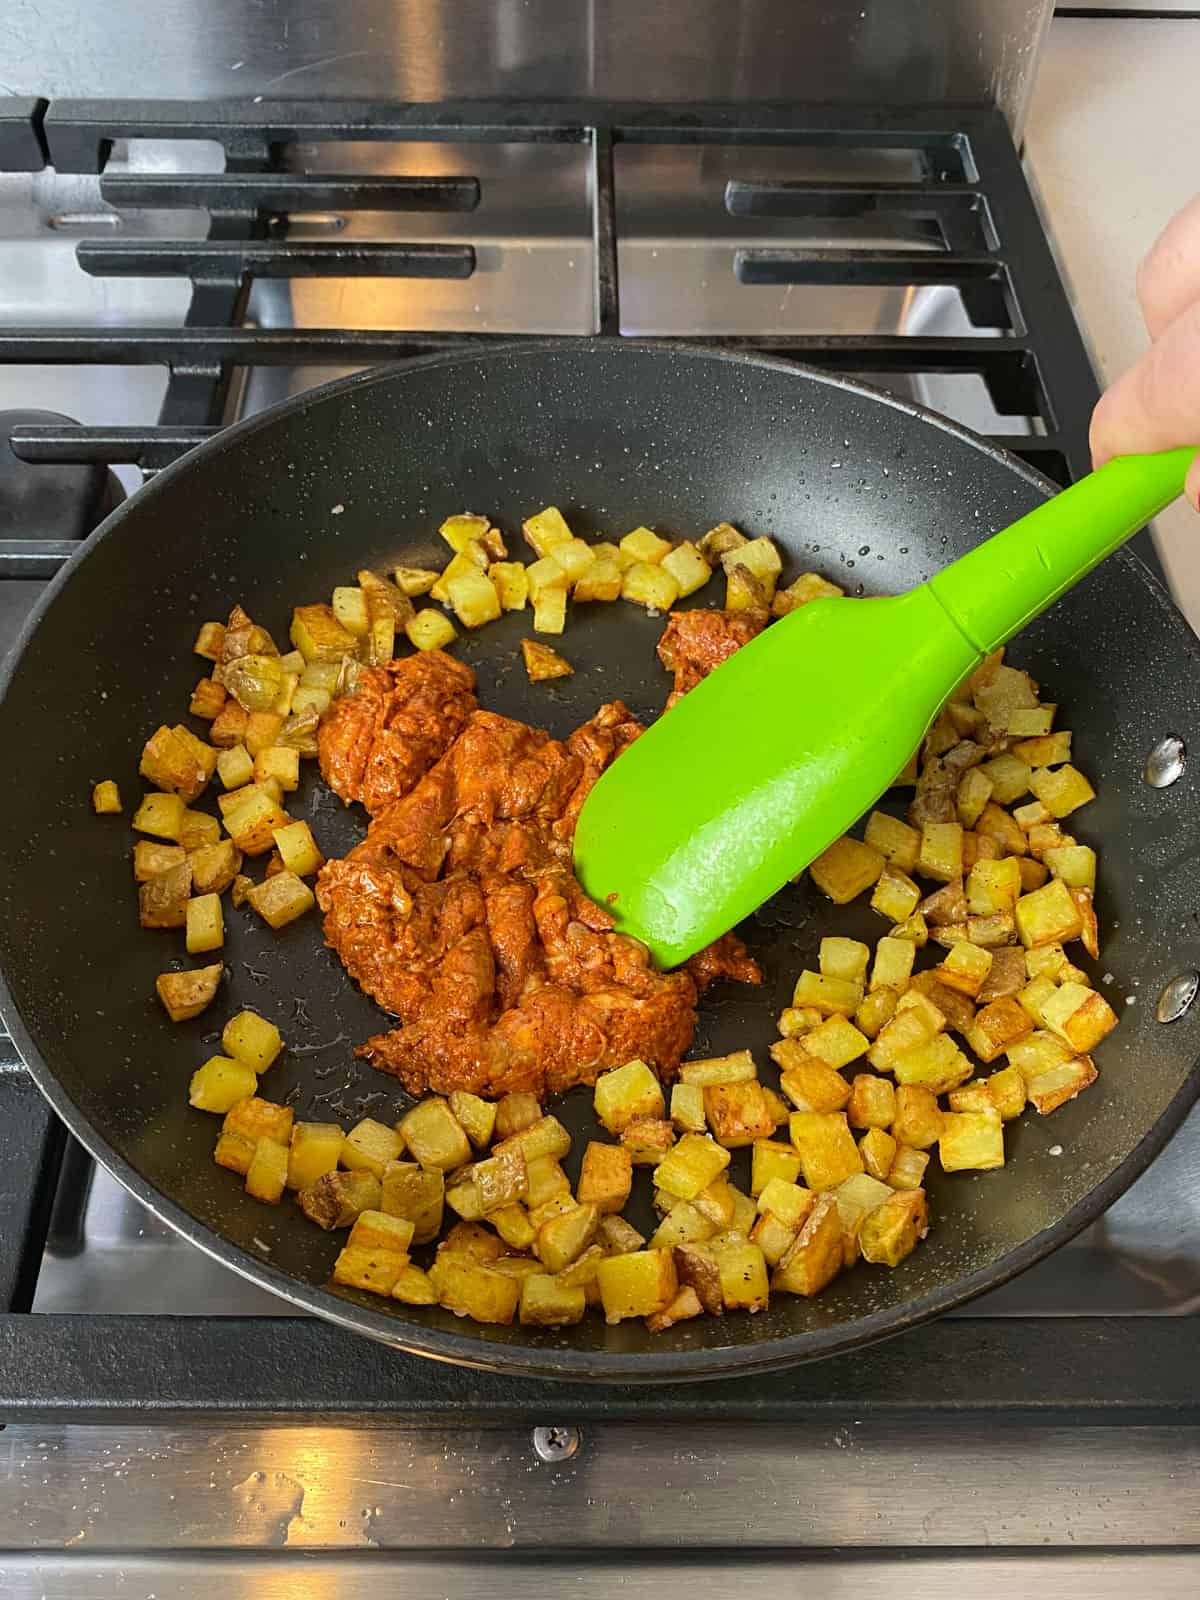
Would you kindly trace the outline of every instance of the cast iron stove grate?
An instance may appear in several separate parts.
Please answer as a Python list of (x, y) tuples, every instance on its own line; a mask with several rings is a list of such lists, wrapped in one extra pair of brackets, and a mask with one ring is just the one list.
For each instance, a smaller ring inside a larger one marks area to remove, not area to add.
[[(617, 145), (767, 146), (804, 151), (902, 151), (918, 176), (902, 181), (728, 180), (723, 198), (730, 218), (902, 219), (937, 249), (739, 248), (733, 267), (742, 284), (949, 286), (959, 294), (971, 331), (952, 335), (819, 333), (706, 337), (713, 346), (764, 351), (854, 374), (976, 374), (999, 418), (1033, 419), (1033, 430), (993, 436), (1061, 483), (1087, 469), (1086, 421), (1096, 397), (1095, 380), (1003, 117), (990, 107), (831, 109), (769, 103), (755, 106), (468, 102), (412, 105), (313, 101), (206, 102), (0, 101), (0, 172), (100, 173), (101, 197), (115, 208), (203, 208), (210, 219), (205, 240), (82, 238), (77, 263), (91, 275), (182, 276), (192, 283), (183, 327), (0, 327), (0, 364), (166, 365), (170, 376), (158, 421), (149, 427), (27, 423), (11, 430), (11, 449), (26, 464), (162, 467), (222, 425), (236, 373), (260, 366), (358, 366), (512, 338), (504, 333), (247, 326), (250, 286), (261, 277), (470, 277), (478, 265), (472, 245), (289, 239), (291, 211), (472, 212), (481, 197), (476, 177), (344, 176), (286, 170), (289, 145), (367, 141), (578, 145), (587, 153), (593, 250), (593, 333), (622, 337), (614, 158)], [(7, 1198), (0, 1224), (0, 1420), (44, 1421), (279, 1419), (518, 1421), (610, 1418), (849, 1419), (867, 1412), (930, 1417), (970, 1409), (1014, 1419), (1195, 1421), (1191, 1328), (1184, 1318), (1137, 1319), (1119, 1317), (955, 1319), (908, 1333), (884, 1347), (771, 1376), (646, 1391), (501, 1378), (405, 1357), (305, 1317), (50, 1316), (31, 1312), (42, 1252), (79, 1249), (90, 1162), (49, 1111), (0, 1032), (0, 1166)], [(225, 152), (223, 174), (106, 173), (115, 140), (214, 140)], [(76, 546), (48, 526), (0, 538), (0, 598), (48, 580)]]

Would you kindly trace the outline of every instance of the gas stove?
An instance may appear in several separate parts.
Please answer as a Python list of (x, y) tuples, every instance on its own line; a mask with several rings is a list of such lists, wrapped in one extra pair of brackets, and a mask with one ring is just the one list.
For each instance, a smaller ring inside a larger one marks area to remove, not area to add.
[[(0, 101), (0, 422), (12, 445), (0, 471), (0, 655), (10, 649), (33, 599), (90, 527), (138, 483), (217, 428), (329, 377), (424, 351), (525, 335), (679, 338), (776, 354), (853, 374), (975, 427), (1064, 484), (1087, 468), (1086, 429), (1096, 385), (1006, 123), (997, 110), (569, 102), (428, 104), (269, 100), (232, 102)], [(0, 1032), (0, 1404), (9, 1493), (0, 1504), (0, 1551), (73, 1541), (107, 1551), (141, 1592), (190, 1594), (195, 1572), (147, 1549), (320, 1549), (332, 1582), (350, 1584), (355, 1550), (404, 1551), (411, 1580), (452, 1593), (470, 1584), (471, 1551), (502, 1546), (591, 1552), (588, 1573), (539, 1557), (540, 1581), (600, 1582), (594, 1560), (635, 1544), (698, 1552), (750, 1541), (769, 1552), (738, 1581), (816, 1578), (815, 1551), (831, 1548), (1169, 1544), (1187, 1513), (1157, 1490), (1197, 1462), (1193, 1316), (1200, 1302), (1200, 1122), (1194, 1116), (1143, 1179), (1093, 1227), (1049, 1260), (955, 1316), (862, 1353), (768, 1377), (638, 1392), (503, 1379), (403, 1357), (303, 1317), (184, 1243), (94, 1165), (53, 1118)], [(682, 1589), (684, 1560), (624, 1571), (625, 1577)], [(1117, 1573), (1075, 1563), (1070, 1581), (1096, 1596)], [(1048, 1577), (1045, 1559), (1012, 1557), (1019, 1592)], [(854, 1584), (869, 1597), (895, 1580), (865, 1557)], [(73, 1596), (78, 1569), (64, 1563), (52, 1592)], [(1156, 1594), (1196, 1577), (1173, 1565)]]

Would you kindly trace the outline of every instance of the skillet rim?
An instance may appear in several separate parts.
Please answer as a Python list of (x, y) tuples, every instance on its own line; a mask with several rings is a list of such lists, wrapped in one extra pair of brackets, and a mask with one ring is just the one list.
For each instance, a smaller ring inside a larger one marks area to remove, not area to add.
[[(704, 1351), (592, 1352), (558, 1346), (490, 1345), (476, 1337), (408, 1322), (396, 1313), (385, 1314), (284, 1273), (221, 1235), (144, 1179), (79, 1109), (29, 1035), (4, 971), (0, 965), (0, 1014), (34, 1083), (73, 1135), (150, 1212), (216, 1261), (304, 1311), (406, 1353), (501, 1374), (574, 1381), (619, 1382), (689, 1381), (758, 1374), (843, 1353), (908, 1331), (1002, 1285), (1052, 1253), (1101, 1215), (1150, 1165), (1178, 1129), (1200, 1094), (1200, 1060), (1194, 1061), (1179, 1089), (1123, 1162), (1056, 1221), (995, 1262), (903, 1306), (776, 1340), (761, 1348), (735, 1344)], [(515, 355), (630, 350), (650, 355), (721, 362), (798, 377), (879, 403), (962, 441), (1015, 474), (1048, 498), (1058, 487), (1011, 452), (923, 406), (838, 373), (760, 353), (713, 348), (688, 342), (560, 336), (437, 352), (353, 373), (300, 393), (228, 427), (181, 456), (109, 514), (58, 571), (36, 602), (0, 672), (0, 705), (7, 698), (28, 645), (59, 594), (100, 545), (122, 525), (131, 504), (150, 499), (198, 466), (208, 465), (240, 441), (333, 396), (369, 388), (415, 369), (510, 359)], [(1127, 545), (1114, 555), (1147, 590), (1193, 665), (1200, 660), (1200, 644), (1164, 587)]]

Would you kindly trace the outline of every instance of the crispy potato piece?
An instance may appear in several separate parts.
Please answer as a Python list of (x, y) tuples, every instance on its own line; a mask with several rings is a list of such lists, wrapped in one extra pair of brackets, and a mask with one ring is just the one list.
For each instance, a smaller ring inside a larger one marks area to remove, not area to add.
[(608, 1257), (598, 1264), (597, 1279), (606, 1321), (611, 1325), (632, 1317), (650, 1317), (661, 1313), (674, 1299), (679, 1287), (673, 1250), (651, 1249)]
[(656, 1173), (656, 1185), (677, 1199), (693, 1200), (730, 1164), (730, 1153), (710, 1138), (695, 1134), (684, 1134), (659, 1166)]
[(863, 1258), (870, 1262), (894, 1267), (909, 1254), (928, 1231), (928, 1209), (926, 1195), (922, 1189), (916, 1188), (903, 1193), (895, 1193), (885, 1202), (865, 1217), (859, 1231), (859, 1245)]
[(404, 1149), (404, 1139), (398, 1131), (371, 1118), (362, 1118), (346, 1136), (341, 1147), (340, 1162), (348, 1170), (366, 1170), (382, 1181), (387, 1165), (397, 1162)]
[(509, 1325), (515, 1316), (521, 1293), (521, 1280), (466, 1260), (440, 1255), (427, 1275), (438, 1293), (439, 1304), (455, 1314), (483, 1324)]
[(600, 1214), (618, 1214), (628, 1200), (632, 1187), (632, 1162), (630, 1152), (622, 1147), (591, 1141), (585, 1149), (577, 1191), (579, 1203), (593, 1205)]
[(310, 1188), (321, 1178), (337, 1170), (344, 1138), (342, 1127), (335, 1123), (295, 1122), (291, 1130), (286, 1181), (287, 1188), (297, 1191)]
[(291, 641), (309, 663), (316, 660), (333, 661), (357, 651), (357, 641), (354, 635), (338, 621), (331, 606), (322, 603), (301, 606), (294, 608), (289, 634)]
[(308, 1218), (327, 1231), (350, 1226), (363, 1211), (379, 1209), (381, 1196), (380, 1181), (371, 1173), (362, 1170), (353, 1172), (333, 1171), (327, 1172), (308, 1188), (300, 1191), (298, 1197), (301, 1208)]
[(218, 1137), (213, 1156), (215, 1164), (235, 1172), (244, 1177), (248, 1171), (255, 1154), (256, 1143), (239, 1134), (223, 1131)]
[(188, 854), (192, 869), (192, 886), (199, 895), (220, 894), (231, 884), (242, 866), (242, 855), (232, 840), (225, 839), (193, 850)]
[(472, 1145), (477, 1149), (486, 1148), (497, 1129), (497, 1106), (473, 1094), (463, 1091), (453, 1091), (449, 1097), (450, 1109), (467, 1134)]
[(941, 1133), (939, 1137), (939, 1154), (943, 1170), (949, 1172), (963, 1170), (987, 1170), (1003, 1166), (1005, 1158), (1001, 1115), (995, 1105), (968, 1111), (943, 1113)]
[(1018, 933), (1022, 944), (1027, 948), (1048, 944), (1062, 944), (1079, 936), (1082, 930), (1082, 920), (1079, 908), (1066, 884), (1057, 878), (1053, 878), (1042, 887), (1022, 897), (1016, 902), (1015, 913)]
[(567, 591), (562, 588), (544, 589), (534, 601), (533, 616), (533, 627), (536, 632), (555, 635), (561, 634), (565, 627)]
[(496, 1105), (495, 1136), (501, 1140), (505, 1140), (530, 1127), (541, 1120), (543, 1114), (541, 1106), (534, 1094), (520, 1092), (512, 1092), (503, 1096)]
[(887, 1129), (893, 1123), (896, 1108), (895, 1087), (889, 1080), (868, 1074), (857, 1074), (852, 1081), (850, 1098), (846, 1108), (847, 1119), (851, 1128), (866, 1129)]
[(817, 599), (841, 597), (845, 591), (817, 574), (812, 572), (803, 574), (791, 584), (774, 595), (772, 602), (772, 613), (777, 617), (783, 616), (805, 604)]
[(229, 697), (210, 725), (209, 737), (213, 747), (232, 748), (242, 744), (250, 714), (235, 700)]
[(918, 1084), (900, 1085), (896, 1092), (896, 1112), (891, 1131), (899, 1144), (921, 1150), (927, 1149), (935, 1143), (940, 1136), (942, 1115), (933, 1092), (928, 1087)]
[(1100, 994), (1076, 982), (1065, 982), (1043, 1003), (1042, 1012), (1046, 1027), (1080, 1056), (1089, 1054), (1117, 1024), (1116, 1014)]
[(812, 1008), (827, 1016), (839, 1014), (845, 1016), (853, 1015), (863, 1000), (863, 988), (861, 984), (828, 977), (805, 969), (797, 980), (793, 993), (793, 1005), (803, 1009)]
[(540, 682), (571, 675), (575, 669), (566, 659), (550, 647), (530, 639), (523, 639), (520, 645), (529, 682)]
[(398, 1129), (409, 1151), (422, 1166), (449, 1172), (467, 1163), (471, 1156), (470, 1144), (466, 1134), (445, 1100), (432, 1098), (415, 1105), (399, 1122)]
[(675, 1143), (675, 1132), (669, 1120), (652, 1118), (636, 1118), (626, 1125), (620, 1136), (622, 1146), (627, 1149), (634, 1165), (657, 1165)]
[[(842, 1110), (850, 1098), (850, 1087), (840, 1073), (825, 1063), (805, 1055), (802, 1045), (798, 1046), (791, 1041), (782, 1041), (772, 1048), (772, 1055), (790, 1045), (794, 1051), (781, 1075), (780, 1086), (788, 1101), (799, 1111), (826, 1114)], [(769, 1137), (773, 1128), (761, 1136)]]
[(189, 954), (204, 954), (220, 949), (224, 942), (224, 926), (220, 897), (215, 892), (190, 898), (187, 903), (185, 919), (186, 931), (186, 947)]
[(789, 1125), (790, 1138), (800, 1156), (802, 1172), (808, 1189), (819, 1192), (835, 1187), (847, 1177), (863, 1170), (862, 1161), (843, 1112), (825, 1113), (797, 1111), (791, 1114)]
[(92, 805), (96, 815), (119, 814), (122, 808), (119, 787), (114, 780), (104, 780), (94, 785), (92, 793)]
[(246, 791), (234, 791), (232, 795), (221, 797), (221, 802), (231, 802), (224, 810), (224, 826), (238, 849), (247, 855), (255, 856), (267, 853), (275, 847), (274, 833), (276, 829), (285, 827), (291, 820), (270, 790), (252, 784)]
[(1033, 1021), (1022, 1005), (1006, 995), (977, 1011), (975, 1022), (967, 1034), (967, 1042), (982, 1062), (989, 1063), (1033, 1031)]
[(315, 874), (324, 863), (324, 857), (316, 843), (309, 824), (304, 821), (296, 821), (273, 830), (273, 837), (282, 862), (285, 869), (301, 878)]
[(818, 889), (836, 904), (846, 904), (874, 885), (883, 871), (884, 857), (878, 850), (847, 835), (836, 841), (812, 863), (809, 870)]
[(679, 597), (679, 584), (671, 572), (660, 565), (638, 560), (623, 573), (621, 593), (622, 598), (652, 610), (668, 611)]
[(869, 1128), (859, 1143), (859, 1149), (867, 1174), (884, 1181), (888, 1181), (898, 1148), (897, 1139), (881, 1128)]
[(974, 1000), (979, 994), (991, 970), (992, 958), (990, 951), (968, 943), (959, 943), (952, 946), (947, 955), (936, 969), (940, 983)]
[(193, 646), (194, 653), (214, 661), (219, 660), (224, 646), (226, 630), (223, 624), (216, 622), (205, 622), (200, 628)]
[(252, 1070), (243, 1064), (222, 1056), (213, 1056), (192, 1075), (189, 1087), (189, 1102), (194, 1108), (223, 1115), (229, 1112), (234, 1105), (254, 1093), (256, 1079)]
[(169, 869), (142, 883), (139, 889), (139, 918), (141, 926), (147, 928), (170, 928), (186, 926), (191, 882), (191, 863), (185, 858), (184, 862)]
[(712, 1085), (703, 1090), (706, 1117), (713, 1136), (719, 1144), (729, 1150), (753, 1144), (758, 1139), (771, 1137), (775, 1129), (776, 1120), (767, 1100), (763, 1086), (755, 1080), (750, 1082)]
[(138, 771), (161, 790), (179, 795), (187, 804), (196, 799), (207, 785), (216, 768), (217, 750), (198, 739), (183, 725), (170, 726), (163, 725), (153, 734), (144, 747)]
[(684, 598), (697, 591), (708, 582), (712, 574), (712, 568), (694, 543), (684, 540), (662, 558), (661, 566), (677, 583), (680, 598)]
[(525, 609), (529, 596), (529, 585), (525, 566), (519, 562), (495, 562), (488, 566), (487, 575), (494, 585), (503, 611)]
[(315, 905), (315, 899), (309, 887), (293, 873), (285, 870), (254, 887), (247, 897), (254, 910), (259, 913), (272, 929), (277, 930), (300, 917)]
[(448, 617), (431, 607), (418, 610), (405, 629), (409, 642), (418, 650), (444, 649), (456, 640), (457, 632)]
[(150, 840), (140, 840), (135, 843), (133, 854), (134, 878), (139, 883), (144, 883), (185, 862), (188, 854), (179, 846), (158, 843)]
[(151, 793), (145, 795), (132, 820), (132, 826), (135, 830), (163, 839), (177, 841), (183, 826), (186, 807), (181, 797), (173, 794)]
[(221, 825), (218, 819), (206, 813), (190, 809), (184, 811), (178, 838), (178, 842), (185, 851), (189, 853), (204, 846), (218, 842), (221, 836)]
[(670, 552), (672, 547), (670, 541), (661, 538), (653, 533), (649, 528), (641, 526), (624, 536), (619, 542), (619, 550), (629, 558), (633, 564), (659, 565)]
[(222, 963), (191, 970), (163, 973), (156, 980), (156, 989), (160, 1000), (173, 1023), (188, 1020), (200, 1014), (214, 999), (225, 969)]
[(594, 1205), (579, 1204), (544, 1223), (538, 1231), (534, 1247), (536, 1254), (550, 1272), (557, 1273), (566, 1269), (581, 1256), (591, 1243), (598, 1229), (599, 1213)]
[(634, 1118), (662, 1119), (665, 1115), (665, 1102), (659, 1079), (644, 1062), (635, 1059), (624, 1066), (598, 1076), (594, 1090), (594, 1107), (597, 1118), (610, 1133), (619, 1134)]
[(670, 1120), (678, 1132), (704, 1133), (707, 1127), (704, 1105), (704, 1090), (700, 1085), (677, 1082), (672, 1087), (670, 1105)]
[(564, 1285), (561, 1280), (548, 1273), (536, 1272), (522, 1278), (520, 1287), (519, 1318), (521, 1325), (555, 1327), (569, 1326), (582, 1320), (586, 1311), (586, 1292), (584, 1287)]
[(1074, 1098), (1096, 1080), (1097, 1074), (1095, 1066), (1090, 1056), (1084, 1055), (1051, 1068), (1030, 1078), (1027, 1085), (1028, 1098), (1040, 1114), (1047, 1114)]
[(256, 1142), (253, 1155), (245, 1177), (245, 1190), (252, 1197), (264, 1203), (277, 1204), (282, 1198), (285, 1186), (288, 1160), (287, 1150), (269, 1138), (261, 1138)]
[(966, 1081), (974, 1071), (972, 1062), (955, 1044), (949, 1034), (941, 1033), (895, 1058), (892, 1067), (898, 1085), (922, 1085), (936, 1095), (944, 1093)]
[(810, 1297), (820, 1292), (840, 1271), (844, 1262), (842, 1228), (835, 1196), (823, 1193), (818, 1199), (791, 1247), (781, 1260), (771, 1279), (771, 1288), (785, 1292)]

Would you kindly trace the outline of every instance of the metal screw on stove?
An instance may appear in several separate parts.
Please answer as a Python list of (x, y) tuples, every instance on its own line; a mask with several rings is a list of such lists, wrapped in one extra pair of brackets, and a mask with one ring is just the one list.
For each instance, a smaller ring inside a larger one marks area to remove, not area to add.
[(1171, 1023), (1182, 1017), (1190, 1008), (1200, 990), (1200, 974), (1193, 969), (1177, 975), (1164, 986), (1158, 998), (1155, 1014), (1159, 1023)]
[(1166, 788), (1175, 783), (1183, 774), (1186, 762), (1186, 747), (1184, 741), (1176, 736), (1170, 735), (1163, 738), (1150, 752), (1146, 760), (1143, 774), (1145, 782), (1154, 788)]
[(581, 1434), (577, 1428), (565, 1426), (535, 1427), (532, 1436), (533, 1449), (538, 1458), (545, 1463), (554, 1464), (568, 1460), (576, 1454), (581, 1442)]

